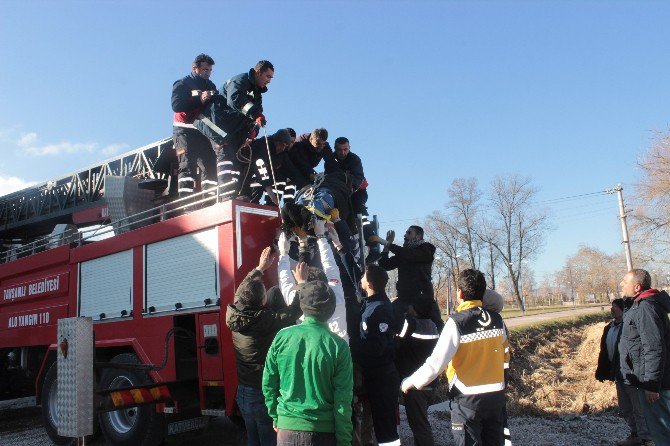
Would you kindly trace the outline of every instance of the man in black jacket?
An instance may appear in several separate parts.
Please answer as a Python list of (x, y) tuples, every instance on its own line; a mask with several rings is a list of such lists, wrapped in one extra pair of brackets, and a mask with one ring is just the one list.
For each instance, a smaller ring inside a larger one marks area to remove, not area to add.
[[(209, 79), (211, 74), (214, 61), (209, 55), (201, 54), (194, 59), (191, 74), (175, 82), (173, 86), (171, 103), (174, 112), (173, 125), (173, 145), (179, 165), (178, 172), (178, 192), (181, 197), (192, 194), (198, 186), (204, 190), (216, 186), (216, 168), (215, 155), (210, 142), (205, 136), (194, 127), (194, 122), (204, 109), (210, 105), (213, 96), (216, 92), (215, 84)], [(196, 182), (196, 173), (199, 166), (201, 177)]]
[(237, 157), (239, 148), (249, 139), (255, 139), (259, 128), (266, 124), (262, 103), (262, 94), (268, 91), (267, 85), (271, 82), (274, 75), (274, 66), (269, 61), (263, 60), (257, 63), (255, 67), (226, 81), (219, 94), (213, 97), (211, 105), (203, 110), (201, 115), (194, 122), (195, 127), (211, 140), (216, 145), (217, 171), (218, 184), (222, 189), (221, 193), (224, 198), (234, 198), (239, 192), (242, 172), (242, 168)]
[(368, 212), (367, 205), (368, 195), (367, 191), (368, 183), (365, 177), (363, 168), (361, 158), (350, 150), (350, 141), (345, 137), (339, 137), (335, 140), (334, 147), (335, 147), (334, 154), (330, 147), (326, 147), (322, 150), (324, 161), (325, 173), (340, 172), (345, 172), (351, 177), (352, 183), (352, 190), (351, 201), (354, 214), (358, 215), (362, 215), (363, 235), (364, 239), (369, 247), (370, 251), (366, 260), (368, 264), (377, 261), (379, 254), (379, 247), (378, 243), (372, 243), (367, 240), (372, 236), (376, 234), (375, 229), (368, 219)]
[[(439, 330), (444, 326), (437, 303), (434, 298), (434, 293), (432, 281), (432, 265), (435, 253), (435, 246), (425, 241), (423, 228), (413, 225), (406, 230), (403, 246), (394, 245), (395, 231), (388, 231), (386, 241), (375, 235), (371, 237), (370, 241), (383, 244), (384, 248), (378, 264), (387, 271), (398, 268), (398, 279), (396, 284), (397, 298), (393, 303), (395, 314), (398, 321), (402, 321), (407, 310), (408, 305), (412, 304), (414, 299), (425, 296), (430, 298), (433, 302), (430, 319), (435, 323)], [(389, 251), (395, 255), (389, 258)]]
[(616, 385), (618, 403), (622, 416), (630, 427), (630, 435), (624, 440), (616, 444), (619, 446), (650, 444), (651, 440), (644, 417), (641, 410), (637, 388), (624, 383), (621, 374), (618, 347), (623, 326), (624, 306), (624, 299), (618, 298), (612, 301), (611, 312), (614, 319), (605, 326), (601, 340), (600, 349), (595, 377), (600, 381), (614, 381)]
[(395, 322), (392, 305), (384, 291), (388, 280), (388, 274), (377, 265), (368, 265), (361, 281), (361, 287), (366, 294), (361, 308), (360, 329), (360, 338), (350, 340), (353, 358), (360, 365), (363, 376), (363, 384), (368, 396), (376, 439), (379, 444), (400, 445), (397, 430), (398, 393), (400, 381), (394, 362), (395, 358)]
[(633, 269), (626, 274), (621, 283), (623, 296), (635, 298), (631, 308), (624, 314), (623, 326), (619, 348), (621, 371), (625, 383), (637, 387), (641, 406), (651, 435), (656, 445), (670, 445), (670, 323), (668, 316), (670, 309), (670, 297), (666, 292), (651, 289), (651, 277), (647, 271), (640, 269)]
[(266, 305), (267, 298), (263, 281), (263, 272), (272, 265), (274, 258), (270, 247), (263, 249), (258, 267), (249, 272), (236, 291), (234, 304), (227, 307), (226, 322), (232, 333), (238, 379), (238, 386), (236, 400), (245, 422), (249, 446), (276, 446), (276, 434), (272, 425), (272, 420), (268, 414), (262, 390), (262, 375), (268, 350), (276, 334), (280, 329), (293, 325), (301, 314), (297, 299), (290, 305), (274, 311)]
[(330, 147), (327, 142), (328, 136), (328, 131), (324, 128), (318, 128), (310, 133), (300, 135), (290, 149), (289, 154), (293, 163), (301, 174), (295, 178), (291, 178), (298, 190), (309, 184), (313, 179), (316, 174), (315, 169), (323, 158), (323, 153), (324, 149), (331, 151)]

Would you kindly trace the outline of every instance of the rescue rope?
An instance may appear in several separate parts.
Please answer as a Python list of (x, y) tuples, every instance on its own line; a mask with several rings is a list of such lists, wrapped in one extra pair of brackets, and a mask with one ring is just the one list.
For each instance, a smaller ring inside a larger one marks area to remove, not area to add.
[[(272, 176), (273, 186), (274, 190), (278, 192), (275, 193), (275, 197), (277, 200), (279, 202), (278, 190), (274, 168), (271, 154), (269, 144), (266, 128), (265, 126), (262, 126), (268, 155), (268, 159), (270, 166)], [(281, 217), (281, 211), (279, 212), (280, 222), (283, 223), (282, 216)], [(279, 203), (277, 203), (280, 208)]]

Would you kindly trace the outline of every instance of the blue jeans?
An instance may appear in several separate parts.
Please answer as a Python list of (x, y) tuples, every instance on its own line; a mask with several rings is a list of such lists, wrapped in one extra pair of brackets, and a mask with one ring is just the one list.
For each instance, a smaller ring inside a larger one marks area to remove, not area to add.
[(656, 446), (670, 446), (670, 390), (660, 390), (660, 399), (651, 404), (646, 399), (644, 389), (638, 389), (638, 393), (642, 410), (647, 423), (647, 427)]
[(241, 384), (239, 384), (237, 390), (236, 401), (244, 419), (247, 435), (247, 442), (248, 446), (276, 446), (277, 442), (276, 432), (274, 431), (271, 417), (269, 417), (265, 403), (265, 399), (261, 390)]

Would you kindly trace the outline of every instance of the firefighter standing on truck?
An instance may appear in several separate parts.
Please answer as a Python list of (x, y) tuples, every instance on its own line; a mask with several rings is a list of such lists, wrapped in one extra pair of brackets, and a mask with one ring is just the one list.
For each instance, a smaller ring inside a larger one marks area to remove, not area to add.
[(209, 79), (214, 61), (211, 57), (205, 54), (199, 54), (193, 62), (191, 74), (173, 83), (172, 100), (172, 108), (174, 112), (173, 133), (173, 145), (179, 162), (178, 179), (178, 191), (180, 198), (193, 193), (196, 189), (196, 171), (200, 167), (200, 186), (203, 190), (216, 186), (216, 164), (215, 157), (210, 141), (194, 127), (193, 122), (200, 115), (202, 110), (210, 104), (212, 96), (216, 93), (216, 85)]
[(194, 123), (196, 127), (215, 144), (216, 152), (217, 179), (224, 199), (232, 199), (239, 195), (242, 181), (246, 172), (238, 157), (238, 152), (240, 148), (246, 141), (255, 139), (261, 126), (265, 126), (266, 122), (262, 105), (262, 94), (268, 91), (267, 85), (271, 82), (274, 75), (274, 68), (271, 62), (262, 59), (253, 68), (226, 81), (219, 94), (214, 97), (211, 105), (204, 109), (201, 116)]

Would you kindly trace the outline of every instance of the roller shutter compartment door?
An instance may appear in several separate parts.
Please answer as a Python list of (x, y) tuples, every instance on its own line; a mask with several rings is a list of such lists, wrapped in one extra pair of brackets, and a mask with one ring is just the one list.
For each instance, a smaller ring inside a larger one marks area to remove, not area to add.
[(155, 312), (176, 310), (176, 304), (181, 304), (181, 309), (204, 307), (206, 298), (214, 305), (218, 297), (217, 274), (218, 240), (216, 227), (185, 235), (152, 244), (146, 245), (146, 301), (145, 312), (153, 306)]
[(132, 307), (132, 250), (128, 250), (80, 263), (79, 316), (89, 316), (99, 321), (104, 313), (104, 319), (122, 317), (124, 310), (126, 316), (130, 314)]

